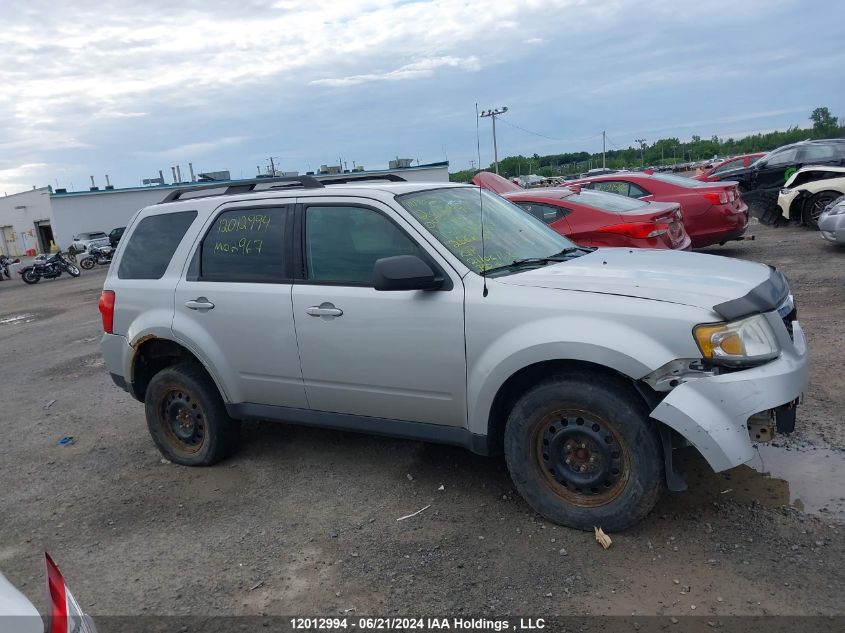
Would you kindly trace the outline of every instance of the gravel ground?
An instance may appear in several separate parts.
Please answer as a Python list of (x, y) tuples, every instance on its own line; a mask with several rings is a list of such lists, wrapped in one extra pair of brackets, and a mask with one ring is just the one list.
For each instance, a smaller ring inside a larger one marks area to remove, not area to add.
[[(789, 481), (765, 476), (746, 466), (721, 474), (711, 473), (695, 455), (686, 455), (691, 490), (666, 496), (646, 522), (623, 534), (612, 534), (613, 547), (603, 551), (589, 534), (558, 527), (537, 517), (514, 491), (502, 460), (482, 458), (455, 448), (264, 423), (247, 424), (243, 449), (236, 457), (212, 469), (189, 469), (162, 462), (148, 435), (141, 405), (111, 384), (98, 351), (100, 325), (96, 307), (104, 269), (27, 287), (18, 280), (0, 283), (0, 569), (45, 612), (41, 553), (47, 549), (61, 566), (82, 606), (93, 615), (161, 614), (184, 615), (245, 614), (621, 614), (711, 615), (752, 614), (843, 614), (845, 545), (842, 503), (845, 493), (843, 470), (845, 443), (839, 427), (845, 412), (845, 378), (842, 374), (845, 249), (831, 247), (807, 229), (753, 227), (758, 238), (710, 251), (775, 264), (789, 276), (813, 355), (812, 383), (799, 413), (798, 432), (762, 454), (768, 462), (791, 473)], [(76, 441), (62, 448), (56, 442), (69, 434)], [(396, 520), (429, 505), (419, 516)]]

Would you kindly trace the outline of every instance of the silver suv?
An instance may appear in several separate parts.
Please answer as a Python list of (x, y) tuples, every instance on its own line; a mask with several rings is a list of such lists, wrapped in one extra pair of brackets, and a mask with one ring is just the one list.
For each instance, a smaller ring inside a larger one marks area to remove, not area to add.
[(686, 485), (672, 467), (672, 448), (693, 444), (717, 472), (752, 459), (752, 442), (794, 429), (796, 405), (807, 383), (808, 365), (804, 338), (784, 276), (764, 265), (687, 252), (580, 248), (504, 199), (472, 186), (406, 182), (323, 184), (310, 176), (177, 191), (135, 215), (119, 245), (99, 302), (105, 330), (101, 348), (114, 382), (144, 404), (149, 431), (165, 458), (182, 465), (212, 465), (236, 449), (241, 419), (263, 419), (459, 445), (484, 456), (503, 452), (516, 487), (538, 514), (575, 528), (619, 530), (634, 524), (651, 510), (664, 487), (681, 491)]

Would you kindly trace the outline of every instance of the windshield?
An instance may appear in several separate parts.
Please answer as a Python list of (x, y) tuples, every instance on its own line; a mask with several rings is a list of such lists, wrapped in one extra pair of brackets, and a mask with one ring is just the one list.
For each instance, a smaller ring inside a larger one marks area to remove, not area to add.
[[(515, 205), (494, 194), (475, 188), (462, 187), (430, 190), (398, 196), (397, 200), (447, 248), (470, 269), (477, 273), (490, 269), (508, 265), (516, 260), (551, 257), (569, 248), (577, 248), (573, 243)], [(482, 260), (481, 223), (482, 205), (484, 218), (484, 255)]]
[(570, 201), (594, 208), (607, 211), (622, 212), (640, 210), (648, 206), (647, 202), (642, 201), (618, 194), (600, 191), (582, 189), (581, 191), (565, 198), (566, 201)]

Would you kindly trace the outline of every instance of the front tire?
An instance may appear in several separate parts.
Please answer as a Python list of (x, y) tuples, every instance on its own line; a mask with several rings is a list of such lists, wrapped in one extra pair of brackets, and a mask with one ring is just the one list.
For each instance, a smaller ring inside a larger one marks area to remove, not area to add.
[(819, 217), (826, 207), (836, 199), (842, 195), (838, 192), (832, 191), (822, 191), (809, 198), (804, 204), (802, 212), (802, 219), (807, 226), (814, 229), (818, 229), (818, 223)]
[(662, 454), (658, 433), (637, 393), (624, 381), (603, 375), (580, 372), (555, 375), (530, 389), (517, 401), (508, 418), (504, 441), (506, 461), (516, 488), (531, 507), (550, 521), (583, 530), (601, 527), (606, 531), (619, 531), (635, 525), (653, 509), (665, 486)]
[(90, 257), (82, 258), (79, 263), (81, 267), (86, 270), (89, 270), (95, 267), (96, 262), (94, 258)]
[(80, 269), (74, 265), (70, 264), (67, 268), (67, 272), (73, 277), (79, 277), (81, 273)]
[(40, 277), (33, 269), (29, 269), (22, 272), (22, 280), (26, 283), (31, 285), (40, 282)]
[(148, 386), (145, 398), (145, 411), (150, 434), (163, 456), (172, 462), (187, 466), (208, 466), (216, 463), (233, 453), (237, 449), (240, 433), (240, 422), (229, 417), (222, 399), (213, 381), (201, 367), (195, 364), (182, 364), (163, 369), (153, 377)]

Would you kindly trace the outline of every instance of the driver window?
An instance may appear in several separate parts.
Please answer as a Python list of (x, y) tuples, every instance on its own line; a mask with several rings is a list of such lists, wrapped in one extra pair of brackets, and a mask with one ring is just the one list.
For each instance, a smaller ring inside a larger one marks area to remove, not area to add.
[(426, 258), (420, 248), (388, 218), (373, 209), (341, 206), (322, 207), (315, 206), (306, 208), (305, 219), (306, 231), (305, 250), (308, 279), (316, 282), (368, 286), (372, 285), (372, 273), (376, 260), (387, 257), (403, 255), (414, 255), (421, 258)]

